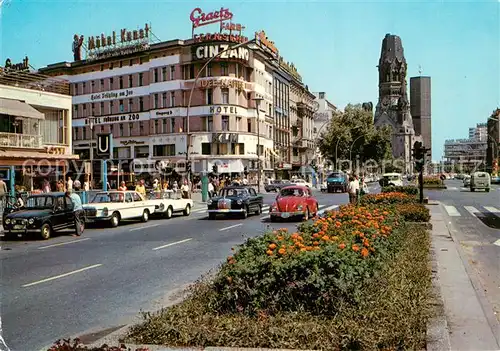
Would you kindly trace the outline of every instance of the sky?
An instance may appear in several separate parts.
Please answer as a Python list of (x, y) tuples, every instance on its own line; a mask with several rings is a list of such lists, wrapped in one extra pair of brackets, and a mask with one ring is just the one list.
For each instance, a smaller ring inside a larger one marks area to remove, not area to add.
[(0, 0), (1, 7), (0, 22), (1, 27), (0, 58), (2, 63), (8, 58), (17, 63), (28, 55), (32, 66), (39, 68), (52, 63), (72, 60), (71, 46), (74, 33), (88, 36), (120, 30), (143, 28), (145, 23), (151, 24), (151, 30), (160, 40), (187, 39), (191, 36), (191, 24), (189, 17), (193, 8), (200, 7), (206, 12), (228, 7), (234, 15), (233, 22), (246, 25), (244, 36), (253, 37), (253, 32), (264, 29), (286, 60), (294, 63), (311, 91), (326, 91), (327, 99), (341, 109), (347, 104), (371, 101), (376, 105), (378, 98), (378, 75), (377, 68), (382, 40), (387, 32), (401, 37), (408, 66), (407, 83), (410, 77), (421, 75), (432, 77), (432, 116), (433, 160), (440, 160), (445, 139), (468, 138), (468, 128), (485, 121), (494, 109), (500, 106), (500, 0), (482, 1), (337, 1), (197, 1), (69, 1), (46, 1)]

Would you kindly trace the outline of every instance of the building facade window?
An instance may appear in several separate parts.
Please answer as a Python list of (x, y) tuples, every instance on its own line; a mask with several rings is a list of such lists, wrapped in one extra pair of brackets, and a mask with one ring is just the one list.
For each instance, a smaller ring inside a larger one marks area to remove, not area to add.
[(168, 77), (167, 76), (167, 67), (165, 66), (166, 67), (162, 67), (162, 80), (165, 81), (166, 81)]
[(142, 120), (139, 124), (139, 129), (141, 137), (143, 135), (145, 135), (145, 130), (144, 123)]
[(229, 89), (227, 88), (223, 88), (221, 89), (222, 97), (222, 103), (225, 104), (229, 104)]
[(95, 82), (93, 79), (91, 82), (91, 93), (94, 93), (95, 91)]
[(128, 123), (129, 133), (128, 137), (129, 136), (133, 136), (133, 124), (132, 122)]
[(133, 87), (133, 77), (134, 76), (130, 75), (128, 77), (128, 87), (131, 88)]
[(124, 112), (124, 102), (123, 100), (119, 100), (119, 106), (120, 112)]
[(133, 110), (133, 99), (129, 99), (128, 102), (128, 112), (132, 112)]
[(175, 107), (175, 92), (170, 92), (170, 105), (171, 107)]
[(165, 108), (167, 107), (167, 94), (165, 91), (162, 95), (162, 107)]
[(105, 88), (105, 84), (104, 79), (100, 79), (100, 88), (102, 92)]
[(112, 90), (113, 90), (114, 86), (114, 80), (111, 76), (111, 78), (109, 78), (109, 89)]
[(167, 133), (167, 120), (166, 118), (162, 120), (162, 133)]
[(144, 104), (143, 97), (140, 97), (139, 100), (139, 111), (142, 112), (144, 111)]
[(173, 65), (171, 66), (170, 67), (170, 80), (175, 80), (175, 66)]
[(143, 86), (143, 73), (139, 73), (139, 86)]
[(207, 77), (211, 77), (212, 75), (212, 65), (211, 63), (207, 65), (206, 70), (206, 75)]
[(210, 143), (202, 143), (201, 145), (202, 151), (202, 155), (211, 155), (211, 150), (212, 144)]
[(119, 136), (122, 137), (124, 136), (124, 127), (122, 123), (120, 124), (119, 125)]
[(208, 105), (212, 105), (213, 103), (213, 90), (211, 89), (206, 89), (206, 104)]
[(221, 76), (227, 76), (229, 75), (228, 64), (226, 63), (221, 63)]
[(96, 113), (95, 112), (95, 103), (91, 103), (91, 114), (93, 117)]
[(155, 109), (159, 108), (159, 94), (154, 94), (154, 103), (153, 108)]
[(160, 82), (159, 81), (159, 70), (160, 69), (156, 68), (154, 70), (154, 83)]
[(74, 118), (79, 118), (78, 111), (78, 105), (74, 105), (73, 119)]
[(221, 121), (222, 131), (229, 131), (229, 116), (221, 116)]
[(123, 89), (124, 87), (123, 78), (121, 75), (119, 78), (119, 89)]
[(109, 114), (112, 114), (114, 109), (114, 103), (115, 102), (111, 101), (109, 103)]
[(159, 126), (159, 122), (160, 121), (156, 120), (154, 122), (154, 132), (155, 134), (159, 134), (160, 133)]
[(175, 128), (175, 118), (170, 118), (170, 132), (172, 133), (176, 133)]

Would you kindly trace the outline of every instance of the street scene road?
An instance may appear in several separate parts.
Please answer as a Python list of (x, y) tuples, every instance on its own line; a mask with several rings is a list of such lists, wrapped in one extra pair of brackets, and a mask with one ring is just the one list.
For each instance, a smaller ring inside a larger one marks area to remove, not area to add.
[(463, 182), (459, 180), (447, 180), (447, 190), (425, 190), (430, 200), (437, 200), (443, 204), (448, 216), (449, 221), (461, 245), (467, 256), (468, 261), (477, 273), (486, 296), (494, 309), (496, 316), (500, 321), (500, 279), (499, 275), (500, 245), (500, 186), (493, 183), (490, 192), (479, 191), (473, 192), (463, 186)]
[[(146, 223), (133, 223), (121, 225), (117, 228), (99, 228), (89, 229), (80, 237), (62, 235), (48, 241), (20, 240), (2, 242), (1, 260), (3, 273), (2, 282), (2, 309), (3, 335), (11, 350), (38, 350), (63, 336), (83, 335), (88, 330), (100, 330), (119, 326), (135, 321), (141, 310), (148, 311), (159, 309), (171, 291), (184, 287), (221, 263), (235, 245), (241, 244), (248, 237), (256, 236), (272, 228), (295, 228), (296, 222), (271, 223), (268, 219), (268, 209), (277, 194), (264, 194), (264, 213), (259, 216), (250, 216), (246, 219), (220, 219), (209, 221), (206, 214), (206, 205), (198, 203), (189, 217), (180, 216), (167, 220), (151, 220)], [(347, 194), (328, 194), (315, 191), (321, 210), (331, 209), (348, 202)], [(372, 185), (371, 190), (376, 191), (378, 185)]]

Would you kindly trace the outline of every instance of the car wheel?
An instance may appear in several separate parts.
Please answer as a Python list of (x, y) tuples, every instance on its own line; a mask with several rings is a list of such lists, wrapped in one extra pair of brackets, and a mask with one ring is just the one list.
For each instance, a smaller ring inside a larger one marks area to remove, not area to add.
[(273, 222), (277, 222), (277, 220), (278, 220), (276, 216), (270, 216), (270, 221)]
[(249, 213), (248, 208), (249, 207), (245, 207), (243, 210), (242, 214), (242, 218), (245, 219), (248, 217), (248, 211)]
[(472, 192), (475, 192), (475, 189), (474, 188), (470, 188), (471, 193)]
[(43, 240), (45, 240), (49, 239), (51, 235), (52, 229), (49, 223), (44, 223), (41, 228), (40, 231), (40, 235)]
[(149, 212), (148, 210), (144, 210), (143, 215), (142, 213), (141, 221), (143, 222), (147, 222), (149, 219)]
[(169, 206), (166, 211), (165, 213), (165, 217), (166, 219), (170, 219), (172, 217), (173, 211), (171, 206)]
[(260, 205), (258, 205), (258, 208), (255, 213), (256, 215), (260, 215), (262, 212), (262, 206)]
[(189, 204), (187, 204), (185, 210), (184, 208), (183, 215), (185, 216), (189, 216), (191, 212), (191, 205)]
[(485, 189), (487, 193), (488, 192), (491, 190), (488, 188)]
[(111, 217), (110, 222), (111, 227), (117, 227), (119, 225), (120, 221), (120, 216), (118, 212), (114, 212)]
[(208, 219), (211, 220), (215, 220), (216, 218), (216, 214), (214, 213), (209, 213), (208, 215)]

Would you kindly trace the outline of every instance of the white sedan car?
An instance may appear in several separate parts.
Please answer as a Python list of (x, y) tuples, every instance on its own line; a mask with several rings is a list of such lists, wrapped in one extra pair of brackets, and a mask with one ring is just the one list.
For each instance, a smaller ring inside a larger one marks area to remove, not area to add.
[(300, 179), (293, 179), (290, 181), (291, 185), (296, 185), (305, 186), (309, 188), (312, 188), (312, 184), (305, 181), (306, 180)]
[(171, 218), (174, 213), (181, 213), (185, 216), (189, 216), (194, 204), (193, 200), (189, 199), (183, 199), (180, 191), (176, 192), (168, 190), (152, 197), (147, 201), (155, 205), (155, 209), (154, 213), (162, 216), (167, 219)]
[(117, 227), (122, 220), (139, 219), (146, 223), (149, 219), (150, 214), (155, 213), (155, 204), (145, 200), (142, 195), (135, 191), (105, 191), (96, 193), (90, 200), (89, 204), (83, 205), (87, 222), (107, 222), (113, 227)]

